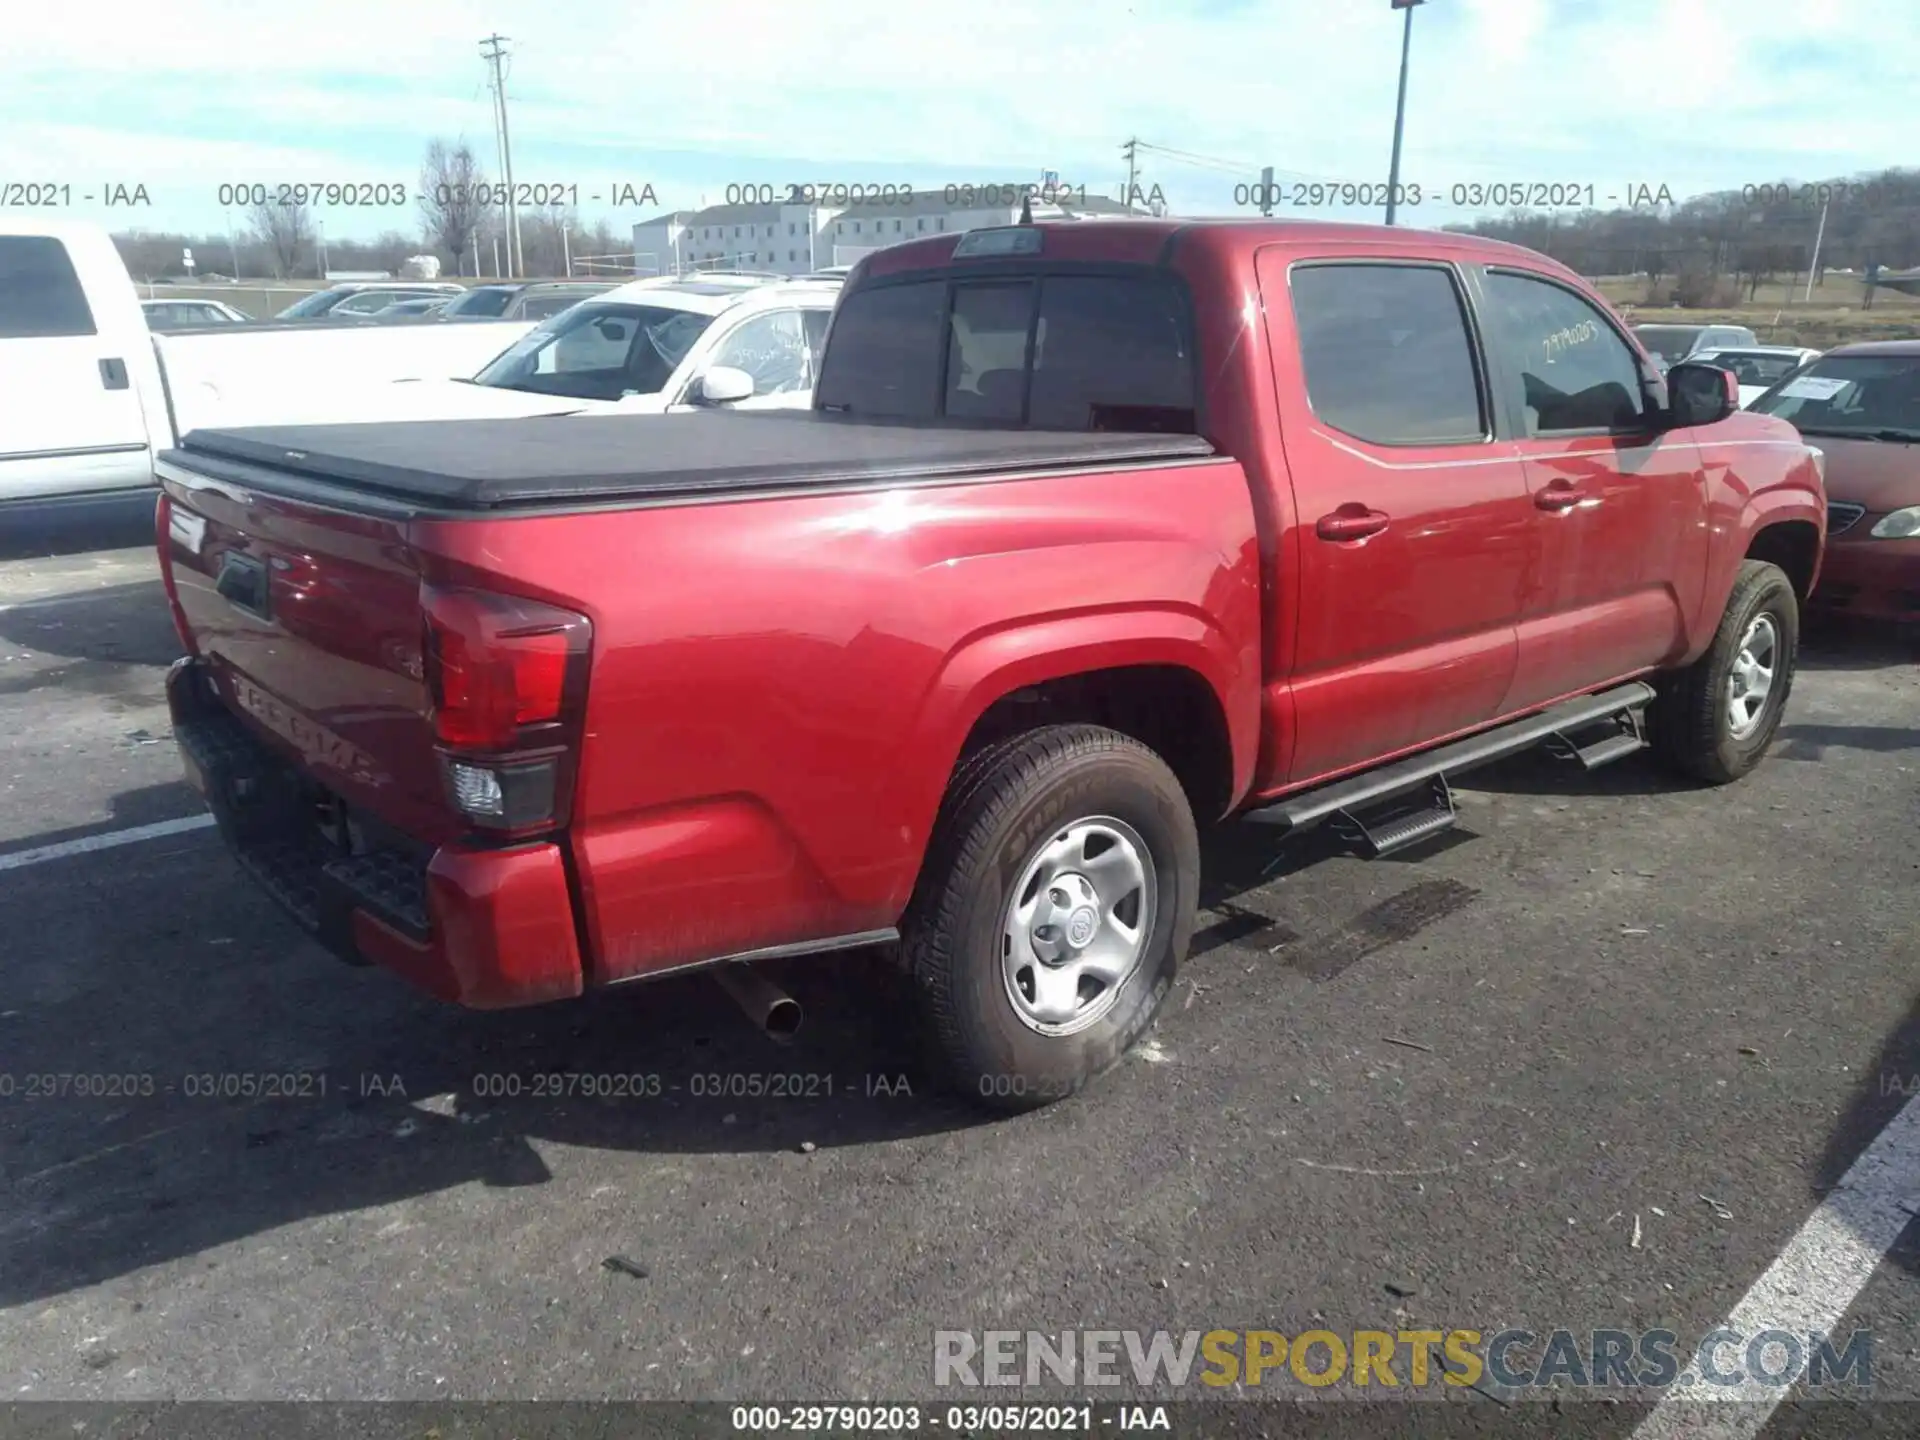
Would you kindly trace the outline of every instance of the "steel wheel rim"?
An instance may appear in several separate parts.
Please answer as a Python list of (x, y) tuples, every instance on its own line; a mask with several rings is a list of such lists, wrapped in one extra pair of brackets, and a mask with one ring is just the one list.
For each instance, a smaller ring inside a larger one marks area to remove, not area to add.
[(1772, 695), (1779, 667), (1780, 642), (1778, 629), (1771, 615), (1761, 614), (1754, 618), (1744, 634), (1729, 672), (1726, 705), (1730, 733), (1734, 739), (1745, 739), (1759, 728)]
[(1116, 818), (1098, 815), (1062, 825), (1040, 844), (1021, 871), (1003, 913), (1000, 960), (1003, 985), (1015, 1015), (1031, 1030), (1050, 1037), (1073, 1035), (1097, 1023), (1109, 1013), (1144, 958), (1157, 916), (1157, 876), (1151, 852), (1137, 830)]

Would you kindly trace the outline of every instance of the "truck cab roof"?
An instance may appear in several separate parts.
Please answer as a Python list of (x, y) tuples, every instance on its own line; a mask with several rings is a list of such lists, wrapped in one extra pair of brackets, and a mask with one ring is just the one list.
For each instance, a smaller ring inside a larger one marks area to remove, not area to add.
[[(854, 265), (849, 284), (910, 270), (992, 264), (997, 257), (986, 253), (984, 237), (1018, 231), (1038, 234), (1037, 247), (1006, 257), (1025, 266), (1051, 258), (1070, 262), (1167, 264), (1176, 252), (1198, 250), (1226, 263), (1242, 263), (1262, 247), (1303, 243), (1322, 251), (1456, 258), (1490, 264), (1510, 261), (1576, 278), (1572, 272), (1536, 252), (1514, 244), (1462, 233), (1344, 222), (1118, 217), (1075, 221), (1040, 220), (1029, 224), (927, 236), (872, 252)], [(961, 253), (970, 243), (980, 254)]]

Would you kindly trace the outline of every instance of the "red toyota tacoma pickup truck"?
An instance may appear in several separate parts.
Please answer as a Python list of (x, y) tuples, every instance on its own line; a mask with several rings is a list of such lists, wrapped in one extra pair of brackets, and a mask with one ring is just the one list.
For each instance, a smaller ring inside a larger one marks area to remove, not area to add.
[[(1235, 815), (1297, 831), (1333, 819), (1370, 855), (1413, 844), (1453, 820), (1449, 776), (1536, 743), (1589, 767), (1646, 747), (1698, 781), (1735, 781), (1765, 754), (1793, 679), (1800, 605), (1816, 582), (1826, 526), (1820, 455), (1780, 419), (1739, 412), (1728, 372), (1681, 363), (1662, 376), (1591, 287), (1540, 254), (1471, 237), (1345, 225), (1135, 221), (1022, 225), (905, 243), (862, 259), (831, 318), (811, 411), (199, 431), (159, 459), (158, 536), (168, 597), (188, 653), (168, 679), (182, 754), (241, 862), (329, 947), (472, 1007), (518, 1006), (687, 970), (885, 943), (914, 981), (937, 1070), (969, 1096), (1024, 1107), (1073, 1091), (1116, 1061), (1151, 1023), (1190, 941), (1199, 883), (1198, 825)], [(609, 313), (638, 365), (648, 327)]]

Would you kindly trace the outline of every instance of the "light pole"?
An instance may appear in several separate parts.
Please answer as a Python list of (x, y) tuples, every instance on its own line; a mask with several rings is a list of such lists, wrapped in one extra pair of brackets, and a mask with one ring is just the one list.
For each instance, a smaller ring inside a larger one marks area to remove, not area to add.
[(1388, 190), (1387, 208), (1385, 222), (1389, 227), (1395, 223), (1406, 99), (1413, 9), (1425, 0), (1391, 0), (1392, 9), (1405, 11), (1402, 51)]

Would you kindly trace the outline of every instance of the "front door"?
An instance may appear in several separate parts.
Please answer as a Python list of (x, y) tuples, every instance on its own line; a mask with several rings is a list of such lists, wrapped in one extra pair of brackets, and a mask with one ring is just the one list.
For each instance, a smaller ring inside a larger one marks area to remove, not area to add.
[(1280, 553), (1297, 555), (1297, 582), (1276, 586), (1272, 623), (1296, 629), (1295, 664), (1285, 683), (1292, 689), (1293, 743), (1275, 751), (1276, 774), (1261, 776), (1262, 788), (1300, 783), (1482, 725), (1495, 717), (1513, 678), (1520, 588), (1535, 530), (1524, 466), (1513, 443), (1495, 439), (1489, 387), (1458, 273), (1449, 265), (1416, 261), (1314, 261), (1264, 250), (1256, 264), (1271, 351), (1277, 358), (1298, 354), (1305, 387), (1278, 360), (1276, 396), (1300, 531)]
[(1688, 431), (1660, 431), (1636, 355), (1610, 318), (1576, 290), (1554, 279), (1517, 269), (1490, 268), (1480, 275), (1492, 363), (1527, 470), (1527, 481), (1540, 538), (1538, 567), (1528, 574), (1518, 623), (1519, 663), (1504, 710), (1529, 709), (1658, 665), (1685, 649), (1687, 619), (1701, 603), (1708, 557), (1707, 507), (1701, 456)]

